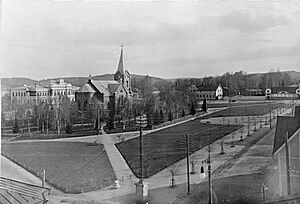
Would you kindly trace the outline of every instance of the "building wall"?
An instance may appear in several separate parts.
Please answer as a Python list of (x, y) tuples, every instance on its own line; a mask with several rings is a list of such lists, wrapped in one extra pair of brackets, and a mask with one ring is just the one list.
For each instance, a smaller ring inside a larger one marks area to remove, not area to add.
[(36, 104), (42, 102), (47, 102), (53, 104), (57, 103), (62, 97), (66, 97), (70, 99), (71, 100), (75, 100), (75, 91), (74, 89), (75, 87), (68, 83), (65, 83), (61, 78), (59, 82), (59, 83), (52, 81), (51, 82), (49, 86), (50, 87), (44, 87), (37, 85), (27, 86), (15, 88), (11, 89), (11, 98), (12, 102), (15, 102), (20, 104), (25, 103)]
[[(300, 129), (298, 129), (293, 136), (289, 139), (288, 143), (290, 162), (290, 168), (291, 192), (292, 194), (300, 192), (300, 188), (299, 184), (300, 180), (299, 174), (300, 170)], [(278, 191), (279, 195), (287, 195), (287, 180), (286, 149), (284, 144), (276, 154), (277, 158), (278, 169), (277, 172), (277, 176), (279, 187)]]
[(290, 92), (292, 93), (283, 92), (273, 93), (272, 89), (270, 88), (269, 88), (265, 90), (265, 94), (266, 98), (271, 99), (300, 99), (300, 88), (296, 90), (295, 91), (294, 93)]
[(196, 98), (197, 100), (201, 100), (205, 98), (208, 99), (216, 99), (216, 91), (197, 91), (196, 94)]

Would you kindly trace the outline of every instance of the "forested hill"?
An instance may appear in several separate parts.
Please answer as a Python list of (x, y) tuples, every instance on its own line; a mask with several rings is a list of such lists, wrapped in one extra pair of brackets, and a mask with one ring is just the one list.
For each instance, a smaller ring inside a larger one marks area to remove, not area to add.
[(198, 86), (202, 85), (211, 86), (221, 85), (228, 88), (231, 93), (235, 94), (242, 93), (248, 89), (265, 89), (269, 87), (290, 86), (299, 86), (300, 82), (300, 72), (295, 71), (291, 71), (279, 72), (281, 71), (274, 72), (262, 73), (248, 74), (242, 71), (231, 73), (227, 72), (221, 76), (213, 76), (201, 78), (180, 79), (176, 79), (174, 82), (181, 87), (185, 87), (194, 84)]
[[(151, 92), (151, 88), (155, 87), (160, 89), (164, 87), (169, 83), (174, 84), (177, 80), (178, 84), (185, 85), (189, 85), (194, 84), (199, 85), (204, 84), (208, 86), (212, 85), (216, 85), (220, 84), (229, 88), (233, 91), (241, 91), (252, 88), (258, 88), (265, 89), (266, 87), (279, 86), (288, 86), (298, 84), (300, 84), (300, 72), (296, 71), (274, 72), (262, 73), (248, 74), (245, 72), (241, 71), (239, 72), (231, 73), (227, 72), (221, 76), (212, 76), (200, 78), (189, 78), (167, 79), (157, 78), (159, 77), (146, 76), (131, 74), (132, 82), (132, 87), (137, 88), (143, 92), (141, 93)], [(39, 81), (26, 78), (1, 78), (1, 90), (9, 90), (12, 88), (22, 86), (25, 84), (27, 85), (38, 84), (43, 84), (48, 83), (52, 80), (57, 80), (61, 78), (55, 78), (40, 80)], [(88, 77), (62, 77), (65, 81), (70, 83), (75, 86), (79, 87), (83, 85), (88, 81)], [(92, 77), (93, 80), (113, 80), (113, 74), (105, 74), (101, 75), (97, 75)]]
[[(50, 80), (57, 80), (61, 78), (52, 78), (40, 80), (39, 81), (30, 79), (28, 78), (2, 78), (1, 81), (1, 89), (4, 90), (10, 90), (11, 88), (23, 86), (24, 84), (28, 85), (39, 84), (46, 84), (50, 82)], [(149, 80), (151, 84), (155, 83), (159, 81), (163, 81), (165, 80), (157, 77), (147, 76), (145, 76), (132, 74), (131, 77), (133, 86), (138, 86), (139, 82), (145, 79)], [(79, 87), (83, 85), (88, 81), (88, 77), (62, 77), (65, 81), (70, 83), (75, 86)], [(102, 75), (97, 75), (92, 77), (93, 80), (113, 80), (114, 76), (113, 74), (104, 74)]]
[(26, 85), (32, 85), (38, 83), (38, 81), (27, 78), (17, 77), (13, 78), (1, 78), (1, 90), (9, 90), (14, 87), (18, 87)]

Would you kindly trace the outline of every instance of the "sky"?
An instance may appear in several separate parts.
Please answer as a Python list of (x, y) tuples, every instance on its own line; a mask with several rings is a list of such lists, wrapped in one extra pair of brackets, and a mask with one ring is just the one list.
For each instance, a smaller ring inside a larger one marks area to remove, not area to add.
[(1, 0), (0, 51), (0, 77), (26, 77), (37, 80), (41, 79), (59, 77), (97, 75), (116, 72), (121, 44), (124, 44), (124, 54), (125, 68), (132, 74), (147, 75), (166, 78), (215, 76), (229, 72), (244, 71), (248, 73), (288, 70), (300, 71), (300, 0), (264, 1), (250, 0), (246, 1), (240, 0), (166, 1), (115, 1), (79, 0)]

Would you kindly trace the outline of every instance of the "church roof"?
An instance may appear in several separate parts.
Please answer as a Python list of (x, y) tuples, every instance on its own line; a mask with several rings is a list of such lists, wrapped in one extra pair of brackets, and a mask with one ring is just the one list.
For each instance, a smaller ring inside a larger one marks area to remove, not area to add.
[(123, 54), (123, 44), (121, 47), (121, 52), (119, 60), (118, 67), (116, 73), (120, 72), (123, 76), (124, 74), (124, 69)]
[(97, 88), (99, 92), (106, 94), (104, 95), (109, 95), (111, 93), (109, 85), (110, 86), (114, 85), (118, 87), (120, 86), (120, 83), (116, 81), (112, 81), (92, 80), (91, 83)]
[(77, 92), (80, 93), (78, 92), (83, 93), (92, 93), (97, 92), (88, 84), (86, 84), (84, 85), (77, 90), (76, 92)]
[(111, 93), (115, 93), (120, 86), (120, 84), (110, 84), (109, 83), (108, 88), (110, 92)]

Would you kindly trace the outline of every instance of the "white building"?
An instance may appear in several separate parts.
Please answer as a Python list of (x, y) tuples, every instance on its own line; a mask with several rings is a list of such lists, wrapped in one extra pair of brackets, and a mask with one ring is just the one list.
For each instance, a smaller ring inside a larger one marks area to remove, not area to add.
[(57, 82), (53, 80), (51, 80), (49, 84), (43, 84), (42, 86), (37, 84), (29, 86), (25, 85), (21, 87), (12, 88), (11, 91), (11, 101), (19, 104), (24, 103), (33, 104), (37, 104), (41, 102), (47, 102), (52, 104), (58, 102), (62, 97), (66, 97), (73, 101), (75, 98), (75, 92), (78, 88), (73, 86), (69, 83), (65, 83), (63, 79), (61, 79)]

